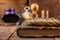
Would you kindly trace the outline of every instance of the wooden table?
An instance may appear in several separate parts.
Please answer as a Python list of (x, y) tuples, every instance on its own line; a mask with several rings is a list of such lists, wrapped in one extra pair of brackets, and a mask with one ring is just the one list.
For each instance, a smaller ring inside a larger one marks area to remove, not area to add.
[(17, 26), (0, 26), (0, 40), (60, 40), (60, 38), (19, 38), (16, 33), (16, 30)]
[(8, 40), (15, 30), (16, 28), (16, 26), (11, 27), (13, 26), (0, 26), (0, 40)]

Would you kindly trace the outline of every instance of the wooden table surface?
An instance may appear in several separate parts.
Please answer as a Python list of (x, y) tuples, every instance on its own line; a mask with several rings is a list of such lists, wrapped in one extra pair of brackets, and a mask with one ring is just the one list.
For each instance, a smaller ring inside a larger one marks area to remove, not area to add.
[(8, 40), (8, 39), (16, 29), (16, 26), (10, 27), (12, 26), (0, 26), (0, 40)]
[(0, 26), (0, 40), (60, 40), (60, 38), (19, 38), (16, 33), (16, 30), (17, 26)]

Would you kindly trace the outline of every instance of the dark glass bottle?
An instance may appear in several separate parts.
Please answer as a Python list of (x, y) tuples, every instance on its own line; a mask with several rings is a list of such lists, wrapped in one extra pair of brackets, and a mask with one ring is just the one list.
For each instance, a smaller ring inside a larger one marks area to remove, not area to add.
[(16, 16), (15, 9), (11, 8), (13, 9), (6, 9), (2, 18), (2, 20), (6, 23), (15, 23), (19, 21), (19, 16), (17, 14)]

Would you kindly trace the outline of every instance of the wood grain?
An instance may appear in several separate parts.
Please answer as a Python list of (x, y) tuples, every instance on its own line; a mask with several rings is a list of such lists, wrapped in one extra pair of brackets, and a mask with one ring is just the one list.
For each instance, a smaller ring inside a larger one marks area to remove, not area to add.
[(12, 33), (13, 33), (16, 28), (17, 27), (10, 27), (0, 26), (0, 40), (7, 40)]
[(47, 10), (48, 8), (49, 12), (49, 17), (51, 17), (60, 18), (59, 15), (60, 17), (60, 10), (59, 12), (60, 8), (59, 0), (30, 0), (30, 4), (35, 3), (39, 4), (40, 8), (39, 6), (39, 10), (38, 13), (40, 17), (41, 15), (41, 10)]
[(14, 35), (8, 40), (54, 40), (54, 38), (19, 38), (16, 33), (15, 31)]

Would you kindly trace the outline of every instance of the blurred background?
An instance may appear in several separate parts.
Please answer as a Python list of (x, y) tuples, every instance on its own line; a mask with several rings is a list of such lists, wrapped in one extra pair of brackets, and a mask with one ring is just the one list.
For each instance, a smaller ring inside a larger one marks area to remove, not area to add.
[[(57, 18), (60, 19), (60, 0), (29, 0), (29, 3), (30, 5), (34, 3), (37, 3), (39, 5), (38, 16), (41, 17), (41, 12), (42, 10), (49, 10), (49, 17), (54, 17), (54, 18)], [(21, 12), (24, 12), (24, 8), (26, 6), (26, 2), (27, 0), (0, 0), (0, 16), (4, 14), (6, 8), (14, 8), (16, 12), (18, 12), (18, 14), (21, 14)], [(1, 40), (1, 37), (3, 37), (2, 39), (4, 39), (4, 36), (6, 40), (7, 38), (13, 38), (12, 40), (14, 39), (15, 40), (19, 37), (16, 37), (16, 32), (15, 32), (16, 27), (15, 26), (13, 27), (10, 26), (10, 27), (6, 27), (4, 26), (3, 27), (1, 26), (1, 28), (0, 28), (0, 40)], [(41, 40), (59, 40), (60, 38), (59, 39), (54, 38), (54, 39), (51, 39), (50, 38), (48, 39), (46, 38), (46, 39), (43, 39), (43, 38)], [(0, 18), (0, 24), (2, 23), (2, 19)], [(26, 39), (26, 40), (29, 40), (29, 39)], [(40, 39), (37, 39), (37, 40), (40, 40)], [(6, 35), (9, 34), (9, 35)], [(4, 34), (4, 33), (6, 33)], [(6, 37), (8, 37), (6, 38)], [(20, 38), (22, 40), (21, 38)], [(12, 24), (11, 24), (12, 25)], [(4, 29), (4, 30), (3, 30)], [(11, 30), (11, 31), (10, 31)], [(9, 31), (10, 31), (10, 32)], [(11, 33), (11, 34), (10, 33)], [(13, 34), (12, 34), (13, 33)], [(12, 35), (11, 35), (12, 34)], [(14, 35), (13, 34), (14, 34)], [(10, 36), (11, 35), (11, 36)], [(13, 36), (12, 35), (13, 35)], [(12, 36), (12, 37), (11, 37)], [(19, 40), (19, 39), (18, 39)], [(25, 39), (24, 39), (25, 40)], [(33, 40), (33, 39), (32, 40)]]
[(38, 3), (40, 7), (38, 13), (40, 16), (40, 11), (43, 10), (47, 10), (48, 8), (49, 12), (49, 16), (51, 17), (60, 18), (60, 0), (32, 0), (31, 3), (36, 2), (34, 3)]
[[(30, 6), (32, 3), (36, 3), (39, 4), (40, 7), (38, 13), (40, 17), (41, 14), (41, 10), (47, 10), (48, 8), (50, 17), (60, 18), (60, 0), (29, 0)], [(18, 12), (23, 12), (25, 6), (26, 0), (0, 0), (0, 15), (4, 14), (4, 10), (7, 8), (13, 8)]]

